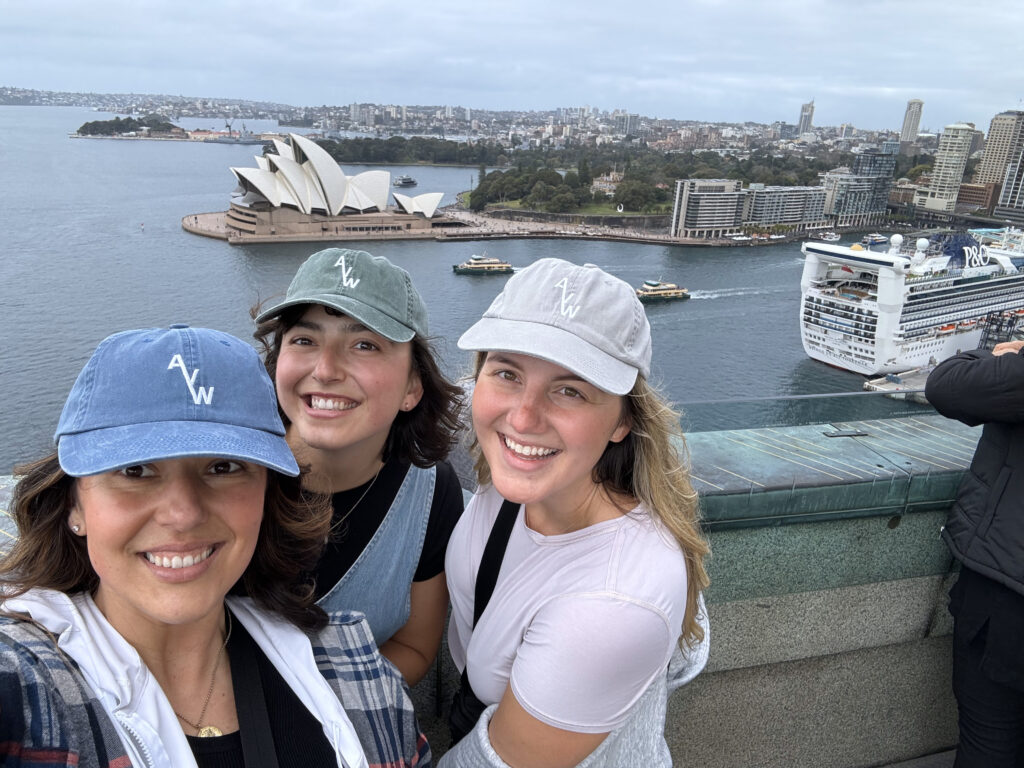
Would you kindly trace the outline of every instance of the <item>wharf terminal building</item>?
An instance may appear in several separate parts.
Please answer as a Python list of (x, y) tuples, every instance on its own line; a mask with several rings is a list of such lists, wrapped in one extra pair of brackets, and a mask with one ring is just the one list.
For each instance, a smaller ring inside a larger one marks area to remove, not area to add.
[(436, 214), (443, 197), (441, 192), (410, 196), (394, 192), (396, 209), (388, 209), (391, 180), (388, 171), (369, 171), (348, 177), (333, 158), (315, 142), (297, 134), (290, 134), (288, 142), (273, 140), (274, 152), (256, 158), (257, 167), (230, 168), (238, 181), (224, 222), (228, 239), (269, 237), (298, 239), (329, 235), (353, 237), (363, 234), (396, 234), (428, 236), (435, 227), (452, 225), (449, 220)]

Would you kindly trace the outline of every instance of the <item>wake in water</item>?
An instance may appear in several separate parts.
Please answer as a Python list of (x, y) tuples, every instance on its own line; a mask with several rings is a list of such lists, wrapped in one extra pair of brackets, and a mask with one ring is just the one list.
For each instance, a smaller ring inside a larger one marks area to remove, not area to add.
[(693, 290), (689, 291), (691, 299), (714, 299), (738, 297), (752, 295), (767, 295), (792, 292), (792, 288), (779, 286), (767, 288), (751, 286), (749, 287), (743, 287), (727, 288), (704, 290)]

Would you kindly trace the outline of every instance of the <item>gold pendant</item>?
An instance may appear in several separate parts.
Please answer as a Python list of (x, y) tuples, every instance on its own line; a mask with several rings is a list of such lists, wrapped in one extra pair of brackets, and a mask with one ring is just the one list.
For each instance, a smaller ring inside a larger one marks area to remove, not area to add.
[(218, 737), (223, 735), (222, 731), (217, 726), (207, 725), (198, 730), (198, 737), (204, 738), (213, 737)]

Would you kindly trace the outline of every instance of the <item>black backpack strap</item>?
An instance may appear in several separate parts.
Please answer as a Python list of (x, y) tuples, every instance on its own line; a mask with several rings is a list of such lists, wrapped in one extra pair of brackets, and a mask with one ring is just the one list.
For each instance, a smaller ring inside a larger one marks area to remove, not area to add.
[(477, 623), (492, 595), (511, 533), (515, 522), (520, 504), (504, 500), (493, 526), (484, 549), (477, 575), (475, 587), (474, 614), (473, 627)]
[[(474, 628), (485, 609), (493, 592), (511, 533), (518, 513), (519, 504), (504, 500), (486, 543), (476, 578), (473, 624)], [(471, 731), (486, 707), (476, 696), (468, 682), (468, 665), (462, 672), (459, 689), (455, 694), (449, 714), (449, 727), (453, 745)]]
[(255, 766), (259, 768), (278, 768), (277, 756), (266, 704), (255, 641), (244, 631), (232, 645), (229, 657), (243, 753), (246, 766)]

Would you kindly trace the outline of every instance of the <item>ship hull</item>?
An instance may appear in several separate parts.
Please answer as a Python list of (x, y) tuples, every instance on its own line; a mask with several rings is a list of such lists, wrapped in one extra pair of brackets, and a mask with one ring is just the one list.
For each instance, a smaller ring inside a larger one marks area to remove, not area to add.
[(918, 240), (915, 253), (901, 252), (902, 237), (896, 236), (887, 252), (873, 251), (860, 247), (806, 243), (801, 247), (806, 257), (801, 284), (800, 332), (804, 350), (814, 360), (867, 376), (899, 372), (939, 362), (962, 351), (979, 348), (988, 327), (988, 343), (1008, 337), (1021, 317), (1019, 310), (1024, 304), (1024, 246), (1004, 240), (998, 246), (954, 244), (956, 251), (924, 252), (930, 241)]

